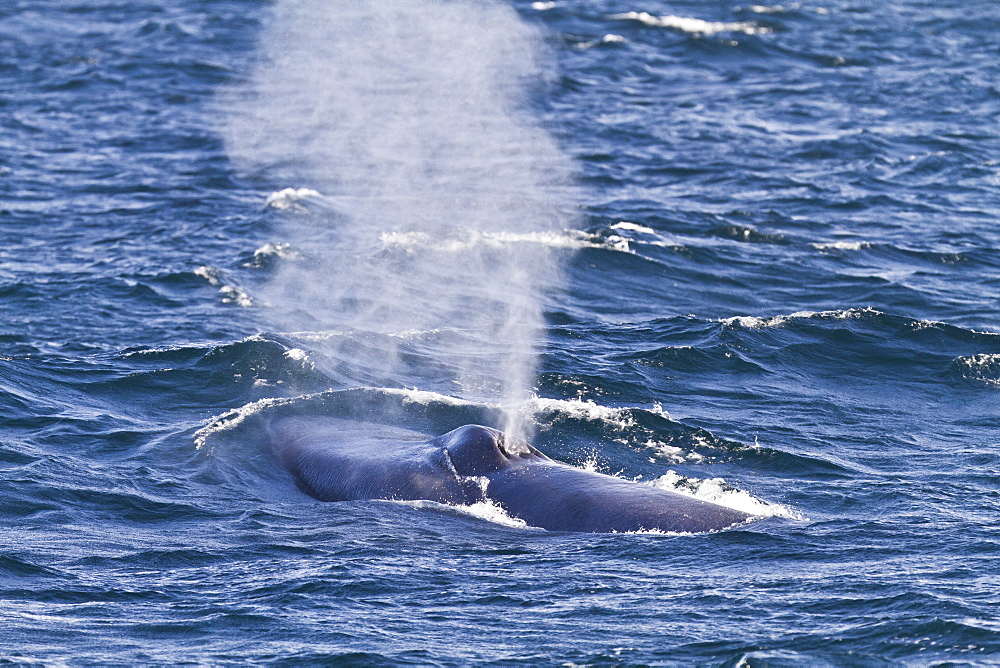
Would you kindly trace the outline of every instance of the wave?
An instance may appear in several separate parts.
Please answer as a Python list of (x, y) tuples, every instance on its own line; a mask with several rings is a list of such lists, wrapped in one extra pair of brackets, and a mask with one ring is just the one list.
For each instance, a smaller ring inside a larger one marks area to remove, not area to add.
[(441, 504), (429, 501), (391, 501), (394, 503), (420, 509), (430, 508), (442, 512), (456, 513), (461, 515), (474, 517), (497, 525), (531, 531), (544, 531), (529, 525), (521, 519), (509, 515), (505, 509), (491, 500), (464, 505), (451, 505)]
[(871, 243), (863, 241), (837, 241), (835, 242), (812, 243), (811, 246), (821, 251), (825, 250), (854, 251), (871, 248)]
[(675, 16), (671, 15), (657, 16), (644, 12), (631, 11), (609, 16), (610, 20), (625, 20), (636, 21), (646, 26), (667, 28), (694, 35), (712, 35), (725, 32), (736, 32), (751, 35), (769, 34), (773, 30), (753, 22), (713, 22), (695, 18)]
[(804, 521), (808, 521), (800, 512), (781, 504), (767, 502), (730, 485), (723, 478), (699, 479), (682, 476), (673, 471), (668, 472), (650, 483), (654, 486), (678, 493), (687, 495), (697, 499), (740, 510), (756, 517), (780, 517)]
[(447, 234), (430, 234), (422, 231), (412, 232), (393, 231), (380, 234), (380, 240), (385, 247), (411, 251), (417, 248), (429, 249), (437, 252), (456, 253), (479, 247), (504, 247), (525, 244), (557, 249), (575, 249), (594, 248), (629, 252), (628, 241), (624, 238), (612, 235), (603, 236), (578, 230), (571, 230), (536, 232), (481, 232), (473, 230), (463, 230)]
[(244, 288), (238, 285), (225, 282), (224, 275), (219, 269), (208, 266), (200, 266), (193, 273), (197, 276), (204, 279), (210, 285), (218, 288), (222, 303), (227, 304), (235, 304), (242, 307), (247, 308), (251, 307), (255, 305), (255, 301)]
[(624, 36), (613, 33), (606, 33), (600, 39), (588, 40), (582, 40), (573, 42), (575, 47), (582, 50), (610, 45), (620, 45), (629, 42)]
[(1000, 353), (980, 353), (972, 355), (957, 357), (954, 361), (954, 366), (962, 378), (971, 380), (995, 387), (1000, 387)]
[[(771, 6), (759, 5), (750, 5), (746, 7), (747, 11), (757, 14), (782, 14), (798, 10), (802, 8), (801, 2), (794, 2), (787, 5), (775, 5)], [(821, 8), (815, 8), (816, 13), (823, 14), (828, 13), (828, 10)]]
[[(622, 336), (657, 340), (658, 346), (614, 354), (609, 360), (648, 372), (655, 388), (663, 373), (713, 377), (719, 374), (750, 374), (753, 383), (782, 383), (783, 369), (792, 367), (801, 377), (835, 364), (838, 378), (858, 364), (874, 364), (881, 374), (892, 373), (904, 358), (910, 360), (898, 370), (911, 379), (915, 369), (927, 369), (922, 382), (947, 378), (946, 372), (993, 387), (997, 384), (1000, 335), (961, 328), (944, 323), (894, 316), (869, 307), (771, 316), (733, 316), (717, 320), (688, 317), (651, 321), (621, 332)], [(171, 374), (178, 383), (194, 384), (196, 376), (234, 382), (256, 396), (243, 406), (223, 413), (198, 433), (200, 445), (213, 433), (264, 409), (287, 405), (290, 411), (328, 413), (361, 419), (391, 420), (434, 435), (471, 422), (499, 426), (499, 404), (471, 398), (461, 398), (435, 388), (376, 386), (337, 387), (350, 377), (330, 374), (341, 364), (311, 346), (331, 338), (366, 339), (374, 355), (381, 339), (345, 329), (250, 337), (221, 347), (195, 347), (129, 350), (122, 354), (149, 367), (175, 366), (91, 384), (88, 391), (142, 391), (144, 384), (154, 390)], [(758, 465), (793, 470), (826, 469), (829, 462), (794, 460), (800, 456), (773, 451), (754, 454), (752, 449), (673, 420), (661, 403), (616, 405), (599, 402), (583, 394), (589, 385), (582, 383), (579, 397), (533, 395), (516, 409), (536, 433), (541, 445), (580, 465), (597, 450), (613, 460), (643, 452), (664, 463), (708, 463), (719, 459), (750, 458)], [(381, 336), (421, 348), (447, 344), (447, 334), (436, 329), (395, 332)], [(573, 377), (586, 378), (589, 359), (567, 360), (574, 374), (547, 376), (546, 384), (571, 389)], [(588, 333), (596, 342), (612, 333)], [(317, 388), (314, 394), (301, 395), (301, 388)], [(279, 389), (280, 396), (264, 395)], [(613, 387), (604, 380), (605, 392)]]
[(869, 316), (884, 315), (875, 309), (866, 307), (867, 308), (847, 309), (817, 312), (807, 311), (796, 312), (788, 315), (781, 315), (765, 317), (751, 316), (736, 316), (720, 320), (721, 323), (727, 326), (737, 326), (749, 329), (761, 329), (773, 327), (780, 327), (792, 321), (840, 320), (863, 318)]
[(306, 209), (300, 202), (309, 198), (318, 198), (322, 195), (317, 191), (310, 188), (292, 188), (290, 187), (271, 193), (267, 198), (264, 204), (265, 208), (272, 208), (280, 210), (293, 211), (305, 211)]
[[(636, 481), (657, 468), (649, 463), (658, 460), (700, 467), (715, 460), (702, 452), (737, 452), (747, 449), (721, 441), (707, 432), (672, 422), (659, 405), (648, 408), (603, 406), (591, 401), (534, 398), (521, 408), (539, 431), (535, 443), (555, 457), (581, 467)], [(467, 423), (499, 425), (502, 414), (500, 406), (477, 403), (429, 391), (370, 387), (326, 391), (304, 396), (258, 400), (216, 416), (192, 436), (197, 448), (223, 457), (236, 443), (241, 447), (260, 438), (269, 422), (280, 417), (320, 415), (405, 429), (432, 437)], [(647, 483), (760, 515), (802, 519), (788, 508), (763, 501), (716, 478), (706, 479), (662, 471)], [(475, 506), (461, 511), (509, 526), (518, 524), (499, 509)], [(685, 434), (686, 448), (670, 432)]]
[(269, 269), (275, 266), (278, 261), (292, 261), (302, 259), (302, 254), (289, 243), (278, 242), (276, 243), (268, 242), (256, 249), (251, 257), (242, 263), (243, 267), (255, 269)]
[(818, 326), (839, 321), (854, 321), (861, 325), (875, 327), (881, 329), (895, 328), (902, 332), (910, 333), (919, 338), (920, 333), (937, 332), (956, 342), (975, 342), (995, 345), (1000, 343), (1000, 333), (960, 327), (936, 320), (914, 318), (887, 313), (871, 307), (861, 307), (823, 311), (801, 311), (786, 315), (764, 316), (734, 316), (718, 320), (719, 323), (728, 328), (763, 329), (784, 327), (795, 324), (811, 326)]

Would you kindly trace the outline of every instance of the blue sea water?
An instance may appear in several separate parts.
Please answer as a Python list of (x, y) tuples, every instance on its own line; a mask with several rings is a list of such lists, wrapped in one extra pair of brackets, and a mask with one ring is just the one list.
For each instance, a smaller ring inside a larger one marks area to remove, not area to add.
[[(436, 11), (494, 12), (506, 22), (470, 20), (459, 33), (478, 46), (513, 32), (537, 46), (517, 122), (543, 132), (572, 168), (571, 209), (559, 225), (528, 217), (517, 230), (482, 228), (478, 244), (554, 260), (560, 272), (537, 275), (544, 325), (531, 341), (538, 353), (524, 412), (536, 446), (558, 460), (756, 510), (764, 519), (733, 530), (693, 535), (545, 533), (495, 514), (417, 503), (320, 503), (301, 493), (261, 445), (255, 421), (277, 410), (392, 417), (398, 425), (435, 434), (469, 422), (500, 423), (493, 388), (462, 388), (441, 361), (458, 347), (488, 359), (508, 353), (456, 326), (381, 332), (337, 325), (351, 308), (275, 290), (287, 276), (320, 273), (326, 235), (351, 223), (342, 190), (291, 154), (250, 163), (234, 138), (234, 121), (254, 114), (254, 98), (237, 96), (267, 69), (263, 45), (309, 48), (316, 35), (272, 32), (290, 6), (335, 26), (348, 11), (342, 3), (220, 1), (4, 0), (0, 19), (0, 658), (17, 663), (343, 663), (349, 665), (564, 664), (629, 665), (992, 665), (1000, 659), (1000, 8), (991, 0), (809, 1), (760, 6), (727, 1), (418, 2)], [(430, 228), (424, 237), (382, 235), (382, 255), (403, 263), (424, 252), (469, 253)], [(291, 100), (301, 111), (339, 97), (335, 79), (327, 89), (299, 85)], [(400, 45), (402, 29), (390, 12), (368, 18), (370, 34)], [(386, 60), (385, 73), (437, 53), (431, 31), (426, 45)], [(427, 218), (418, 197), (399, 210)], [(351, 156), (326, 153), (329, 168)]]

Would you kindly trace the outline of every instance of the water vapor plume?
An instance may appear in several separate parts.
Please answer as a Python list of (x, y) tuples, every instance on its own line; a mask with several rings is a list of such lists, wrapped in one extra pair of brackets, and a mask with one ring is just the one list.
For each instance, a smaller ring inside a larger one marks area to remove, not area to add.
[[(537, 345), (542, 333), (542, 297), (559, 279), (553, 239), (573, 225), (572, 166), (531, 112), (529, 92), (544, 77), (544, 51), (539, 34), (505, 4), (488, 0), (413, 0), (334, 2), (323, 0), (277, 2), (260, 46), (259, 62), (249, 81), (229, 96), (228, 151), (237, 165), (274, 185), (315, 189), (339, 213), (288, 216), (279, 238), (306, 259), (283, 267), (263, 296), (276, 325), (286, 331), (339, 331), (347, 336), (325, 338), (328, 353), (341, 364), (344, 376), (438, 391), (510, 407), (510, 416), (530, 394), (536, 370)], [(512, 417), (505, 429), (524, 432)]]

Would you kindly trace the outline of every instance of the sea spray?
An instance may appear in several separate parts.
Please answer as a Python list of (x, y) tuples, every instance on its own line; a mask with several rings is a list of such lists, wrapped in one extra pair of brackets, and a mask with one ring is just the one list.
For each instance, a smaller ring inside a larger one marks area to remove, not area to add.
[(537, 234), (572, 228), (571, 163), (533, 116), (528, 92), (544, 79), (544, 49), (538, 34), (506, 4), (486, 1), (406, 0), (333, 3), (317, 0), (278, 2), (261, 41), (257, 66), (246, 84), (225, 96), (228, 115), (227, 147), (238, 167), (271, 186), (310, 188), (338, 204), (317, 217), (289, 215), (278, 240), (309, 260), (287, 263), (261, 296), (276, 327), (289, 331), (333, 329), (350, 331), (353, 336), (329, 338), (323, 345), (357, 347), (357, 340), (403, 341), (397, 332), (436, 332), (440, 342), (429, 356), (403, 354), (397, 344), (368, 355), (330, 349), (335, 358), (366, 367), (365, 374), (389, 384), (416, 381), (469, 399), (489, 401), (508, 407), (507, 430), (526, 437), (517, 407), (530, 396), (542, 326), (542, 298), (559, 281), (554, 246), (536, 242)]

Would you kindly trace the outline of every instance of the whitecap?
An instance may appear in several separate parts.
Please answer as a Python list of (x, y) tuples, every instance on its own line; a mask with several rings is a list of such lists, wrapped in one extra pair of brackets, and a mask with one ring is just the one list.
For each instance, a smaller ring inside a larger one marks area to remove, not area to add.
[(209, 285), (219, 287), (219, 292), (222, 296), (222, 303), (227, 304), (236, 304), (242, 307), (249, 307), (254, 305), (254, 300), (243, 288), (236, 285), (227, 284), (223, 282), (223, 276), (221, 271), (215, 268), (206, 265), (196, 268), (193, 273), (207, 281)]
[(759, 5), (752, 5), (746, 8), (751, 12), (761, 14), (779, 14), (798, 9), (801, 7), (801, 3), (795, 2), (786, 6), (780, 5), (769, 6)]
[(274, 398), (265, 398), (215, 416), (203, 427), (195, 432), (193, 441), (197, 449), (203, 449), (207, 444), (208, 438), (213, 434), (231, 429), (237, 426), (253, 415), (271, 407), (294, 403), (298, 399)]
[(532, 413), (551, 412), (575, 419), (589, 421), (599, 421), (621, 430), (628, 429), (636, 424), (629, 408), (613, 408), (600, 405), (591, 400), (577, 399), (555, 399), (533, 396), (528, 403), (528, 408)]
[(460, 505), (441, 504), (436, 502), (423, 500), (407, 501), (394, 501), (390, 502), (419, 509), (432, 508), (474, 517), (504, 526), (521, 529), (533, 529), (542, 530), (531, 526), (519, 518), (513, 517), (501, 506), (490, 500), (470, 504)]
[(435, 403), (456, 406), (469, 407), (482, 405), (476, 403), (455, 397), (431, 391), (421, 390), (414, 388), (377, 388), (387, 395), (395, 395), (401, 397), (404, 405), (409, 404), (430, 405)]
[(1000, 386), (1000, 354), (981, 353), (968, 356), (957, 357), (954, 361), (965, 377), (993, 386)]
[(816, 243), (809, 244), (813, 247), (819, 250), (861, 250), (871, 248), (871, 243), (862, 241), (836, 241), (838, 242)]
[(404, 340), (417, 340), (437, 334), (441, 333), (442, 330), (438, 328), (434, 328), (430, 329), (410, 329), (397, 332), (389, 332), (387, 336), (394, 338)]
[(305, 211), (304, 207), (299, 202), (300, 200), (311, 197), (322, 197), (318, 191), (308, 188), (292, 188), (290, 187), (271, 193), (267, 198), (264, 205), (265, 208), (272, 208), (280, 210), (299, 211)]
[(290, 260), (299, 259), (301, 255), (288, 243), (272, 243), (268, 242), (254, 251), (254, 266), (259, 266), (259, 261), (265, 257), (272, 256), (282, 259)]
[[(682, 448), (651, 438), (644, 443), (645, 447), (649, 448), (662, 458), (668, 459), (671, 462), (677, 464), (689, 462), (697, 462), (704, 461), (705, 457), (699, 453), (694, 451), (687, 451)], [(650, 459), (651, 462), (655, 460)]]
[(765, 317), (749, 316), (738, 316), (721, 319), (717, 321), (727, 326), (738, 326), (750, 329), (759, 329), (780, 326), (792, 320), (817, 318), (836, 319), (849, 319), (881, 314), (881, 312), (870, 307), (840, 310), (820, 311), (822, 312), (804, 311), (797, 312), (787, 315), (781, 315)]
[(804, 519), (800, 513), (780, 504), (769, 503), (731, 486), (722, 478), (701, 479), (684, 477), (671, 470), (658, 478), (647, 483), (655, 487), (744, 512), (759, 518), (766, 517), (781, 517), (800, 520)]
[(630, 231), (648, 235), (656, 235), (657, 233), (654, 229), (634, 223), (626, 221), (621, 221), (611, 226), (611, 229), (616, 230)]
[(631, 20), (640, 22), (647, 26), (668, 28), (695, 35), (711, 35), (722, 32), (740, 32), (748, 35), (767, 34), (771, 32), (770, 28), (760, 26), (752, 22), (713, 22), (695, 18), (672, 16), (674, 15), (655, 16), (646, 12), (629, 11), (624, 13), (611, 15), (609, 18), (613, 20)]
[(519, 528), (529, 528), (529, 526), (524, 520), (512, 516), (500, 505), (490, 500), (486, 500), (472, 504), (456, 506), (455, 508), (459, 511), (491, 522), (505, 526)]
[(221, 301), (225, 304), (234, 304), (246, 308), (253, 306), (254, 302), (251, 296), (241, 287), (230, 285), (225, 285), (220, 288), (220, 292), (223, 296)]
[(340, 338), (352, 336), (353, 332), (342, 330), (326, 330), (322, 331), (306, 331), (282, 333), (281, 336), (311, 343), (318, 343)]
[(207, 266), (201, 266), (195, 269), (193, 273), (198, 276), (206, 280), (211, 286), (217, 286), (221, 284), (219, 277), (219, 270), (215, 268), (205, 265)]
[(380, 240), (386, 248), (394, 247), (407, 252), (412, 252), (418, 249), (427, 249), (439, 252), (454, 253), (466, 251), (479, 246), (493, 247), (497, 248), (519, 244), (529, 244), (558, 249), (581, 249), (590, 248), (630, 252), (629, 239), (616, 235), (600, 236), (577, 230), (564, 230), (562, 231), (528, 232), (521, 233), (509, 232), (485, 232), (469, 231), (465, 234), (441, 235), (436, 236), (420, 231), (393, 231), (380, 234)]
[(618, 34), (608, 33), (599, 39), (584, 41), (575, 44), (575, 47), (579, 49), (586, 49), (605, 44), (615, 44), (626, 43), (627, 39), (623, 36)]

